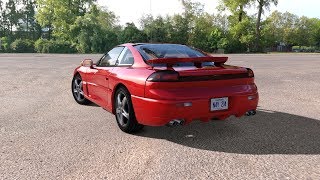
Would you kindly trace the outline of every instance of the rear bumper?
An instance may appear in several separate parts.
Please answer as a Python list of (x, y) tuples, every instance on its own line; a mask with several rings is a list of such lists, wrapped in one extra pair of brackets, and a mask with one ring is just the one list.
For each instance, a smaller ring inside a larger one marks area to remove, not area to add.
[[(211, 97), (201, 99), (189, 100), (160, 100), (145, 98), (131, 95), (133, 105), (138, 123), (151, 126), (162, 126), (168, 124), (171, 120), (178, 119), (183, 119), (185, 122), (187, 124), (195, 120), (208, 121), (212, 119), (218, 119), (222, 120), (227, 118), (233, 115), (237, 117), (241, 117), (248, 111), (252, 110), (256, 110), (258, 103), (259, 97), (257, 92), (250, 93), (237, 95), (228, 96), (229, 99), (228, 110), (218, 111), (210, 111), (210, 107)], [(181, 104), (187, 102), (191, 102), (193, 106), (185, 107)], [(247, 98), (250, 96), (254, 96), (254, 99), (250, 100)]]

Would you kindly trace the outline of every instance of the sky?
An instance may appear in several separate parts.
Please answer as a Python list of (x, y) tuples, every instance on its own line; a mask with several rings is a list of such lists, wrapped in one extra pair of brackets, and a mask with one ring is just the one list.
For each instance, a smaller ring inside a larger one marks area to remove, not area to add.
[[(134, 22), (139, 27), (139, 20), (142, 16), (147, 14), (151, 14), (154, 16), (162, 15), (161, 16), (178, 14), (182, 12), (182, 6), (179, 0), (98, 0), (98, 3), (102, 6), (104, 6), (115, 13), (119, 18), (120, 25), (123, 25), (127, 22)], [(320, 0), (278, 0), (279, 2), (277, 6), (271, 6), (270, 12), (266, 12), (265, 15), (269, 15), (271, 11), (277, 10), (281, 12), (285, 12), (287, 11), (300, 16), (315, 17), (320, 18)], [(216, 8), (220, 0), (193, 0), (199, 2), (205, 5), (205, 11), (211, 14), (217, 12)], [(257, 13), (253, 9), (249, 11), (249, 14), (253, 14)]]

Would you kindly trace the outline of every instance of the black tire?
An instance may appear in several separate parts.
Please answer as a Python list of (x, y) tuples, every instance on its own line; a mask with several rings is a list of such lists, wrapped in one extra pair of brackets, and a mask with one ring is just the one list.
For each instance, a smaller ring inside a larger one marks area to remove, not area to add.
[(71, 85), (72, 93), (74, 98), (77, 103), (83, 105), (87, 105), (91, 103), (91, 101), (90, 101), (84, 97), (82, 83), (82, 79), (80, 75), (78, 74), (77, 74), (73, 77)]
[(119, 128), (124, 132), (132, 134), (133, 133), (140, 131), (144, 126), (138, 123), (136, 119), (131, 99), (131, 96), (127, 89), (123, 87), (119, 87), (121, 88), (118, 88), (115, 94), (114, 101), (115, 115)]

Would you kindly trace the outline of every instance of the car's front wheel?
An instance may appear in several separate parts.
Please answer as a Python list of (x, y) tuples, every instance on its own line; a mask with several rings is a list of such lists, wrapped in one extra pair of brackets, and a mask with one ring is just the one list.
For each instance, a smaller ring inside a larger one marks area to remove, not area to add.
[(78, 74), (77, 74), (73, 77), (72, 84), (72, 93), (74, 98), (76, 102), (82, 105), (86, 105), (92, 103), (84, 97), (83, 86), (83, 84), (81, 76)]
[(125, 87), (121, 87), (116, 91), (115, 96), (114, 105), (116, 113), (115, 115), (116, 117), (117, 123), (118, 125), (121, 130), (127, 133), (132, 133), (140, 131), (143, 127), (143, 125), (139, 124), (136, 119), (132, 103), (130, 94), (127, 89), (123, 88)]

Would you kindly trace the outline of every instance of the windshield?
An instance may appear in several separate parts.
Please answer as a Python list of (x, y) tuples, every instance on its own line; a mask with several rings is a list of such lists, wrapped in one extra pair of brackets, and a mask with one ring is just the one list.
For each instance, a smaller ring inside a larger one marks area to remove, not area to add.
[[(154, 59), (165, 58), (188, 58), (203, 57), (207, 56), (205, 54), (201, 52), (189, 47), (184, 45), (170, 44), (141, 44), (143, 45), (138, 45), (134, 47), (140, 52), (140, 53), (144, 59), (146, 61)], [(186, 63), (179, 63), (174, 66), (194, 66), (194, 63), (188, 62)], [(214, 64), (210, 62), (206, 62), (201, 65), (205, 66), (213, 66)], [(155, 66), (164, 66), (164, 64), (159, 64)]]

